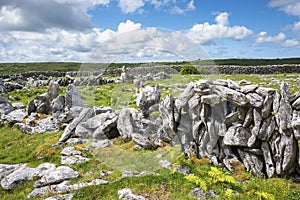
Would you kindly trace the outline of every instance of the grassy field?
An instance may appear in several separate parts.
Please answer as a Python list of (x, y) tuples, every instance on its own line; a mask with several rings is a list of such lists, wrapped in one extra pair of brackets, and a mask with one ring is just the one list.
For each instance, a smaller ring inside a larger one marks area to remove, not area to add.
[(120, 68), (125, 65), (127, 67), (134, 67), (142, 65), (144, 66), (167, 65), (171, 65), (169, 66), (175, 65), (181, 66), (190, 63), (198, 65), (208, 65), (212, 64), (221, 65), (231, 65), (248, 66), (271, 65), (294, 64), (300, 64), (300, 58), (286, 58), (284, 59), (228, 59), (206, 60), (200, 60), (188, 62), (168, 62), (150, 63), (144, 64), (146, 63), (104, 63), (100, 64), (71, 62), (46, 62), (24, 63), (0, 63), (0, 75), (16, 74), (31, 71), (57, 71), (61, 72), (74, 71), (95, 71), (108, 68)]
[[(287, 199), (294, 200), (299, 199), (300, 193), (300, 185), (285, 179), (274, 178), (270, 179), (254, 177), (241, 167), (234, 174), (223, 168), (214, 167), (205, 159), (198, 159), (194, 157), (189, 160), (179, 151), (179, 147), (168, 146), (152, 151), (148, 150), (138, 151), (133, 150), (134, 142), (125, 143), (117, 138), (113, 140), (114, 146), (96, 151), (83, 151), (84, 156), (91, 158), (89, 162), (82, 164), (77, 164), (70, 166), (79, 172), (81, 176), (70, 183), (75, 183), (85, 181), (91, 181), (98, 177), (101, 170), (111, 170), (112, 174), (104, 178), (111, 182), (106, 185), (93, 186), (74, 191), (74, 199), (106, 199), (116, 200), (118, 190), (129, 187), (134, 193), (142, 195), (150, 199), (167, 199), (190, 200), (194, 199), (189, 193), (192, 188), (199, 187), (206, 191), (214, 190), (220, 199), (276, 199), (283, 200)], [(39, 134), (25, 134), (18, 130), (3, 125), (0, 129), (0, 163), (10, 164), (27, 163), (31, 167), (35, 167), (44, 162), (56, 163), (57, 167), (60, 163), (60, 152), (65, 147), (52, 147), (53, 143), (57, 142), (62, 132)], [(189, 82), (201, 79), (231, 79), (236, 81), (245, 80), (266, 87), (278, 88), (281, 80), (288, 82), (292, 93), (300, 90), (298, 82), (300, 74), (283, 74), (255, 76), (251, 75), (181, 75), (177, 74), (168, 79), (157, 82), (151, 81), (145, 83), (149, 85), (159, 84), (162, 98), (168, 94), (172, 94), (176, 96), (181, 93)], [(116, 109), (124, 107), (135, 107), (134, 96), (135, 89), (133, 83), (125, 84), (110, 84), (93, 87), (79, 87), (85, 103), (90, 106), (96, 105), (111, 106)], [(35, 179), (20, 185), (16, 189), (5, 191), (0, 186), (0, 199), (12, 200), (17, 199), (26, 199), (26, 195), (32, 191)], [(8, 93), (6, 97), (13, 102), (21, 101), (26, 104), (37, 95), (46, 92), (46, 87), (36, 88), (32, 87), (29, 91), (21, 90)], [(169, 170), (158, 167), (158, 155), (164, 155), (163, 159), (169, 160), (176, 164), (190, 166), (193, 176), (186, 176), (174, 170)], [(138, 173), (147, 169), (156, 173), (142, 177), (136, 177), (120, 179), (122, 171), (128, 169)], [(76, 145), (75, 149), (82, 149), (83, 145)], [(61, 87), (61, 94), (65, 94), (65, 88)]]

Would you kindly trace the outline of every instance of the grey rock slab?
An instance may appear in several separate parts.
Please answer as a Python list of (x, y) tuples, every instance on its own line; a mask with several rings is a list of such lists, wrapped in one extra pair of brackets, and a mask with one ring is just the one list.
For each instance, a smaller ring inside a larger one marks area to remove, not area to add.
[(25, 164), (16, 164), (12, 165), (8, 164), (0, 164), (0, 180), (8, 175), (19, 168), (26, 166)]
[(24, 103), (22, 102), (14, 102), (16, 103), (12, 103), (12, 106), (16, 109), (24, 109), (25, 107)]
[(70, 146), (65, 148), (64, 148), (61, 153), (61, 155), (70, 156), (78, 155), (82, 155), (81, 151), (77, 150), (76, 151), (74, 146)]
[(185, 107), (188, 103), (188, 102), (195, 93), (194, 87), (196, 87), (196, 84), (192, 82), (190, 82), (183, 92), (179, 95), (176, 101), (175, 106), (176, 106), (178, 110), (180, 110)]
[(3, 115), (3, 119), (9, 123), (10, 124), (21, 123), (23, 120), (27, 115), (22, 109), (17, 109), (19, 110), (15, 110), (11, 112), (4, 116)]
[(145, 149), (149, 149), (153, 148), (153, 145), (148, 138), (138, 133), (134, 133), (130, 136), (132, 136), (132, 140), (141, 147)]
[(238, 105), (242, 106), (247, 104), (249, 101), (246, 96), (242, 93), (236, 91), (232, 89), (223, 86), (213, 85), (215, 86), (211, 86), (211, 88), (212, 92), (220, 96), (228, 101), (232, 101)]
[(251, 92), (254, 92), (258, 87), (258, 85), (244, 85), (246, 86), (241, 86), (240, 90), (239, 91), (245, 94), (247, 94)]
[(229, 88), (236, 90), (242, 89), (241, 88), (238, 83), (235, 82), (229, 79), (227, 79), (227, 83)]
[(50, 101), (51, 101), (56, 98), (59, 94), (60, 93), (59, 84), (56, 82), (52, 80), (52, 82), (51, 80), (48, 86), (47, 93), (49, 97)]
[(75, 106), (79, 106), (82, 107), (83, 105), (83, 101), (81, 97), (79, 92), (75, 86), (76, 85), (70, 84), (67, 86), (65, 100), (66, 107), (70, 108)]
[(270, 141), (271, 138), (273, 133), (274, 133), (276, 125), (275, 121), (275, 117), (274, 116), (270, 116), (270, 117), (264, 120), (263, 121), (261, 127), (257, 136), (257, 138), (265, 141)]
[(269, 117), (272, 111), (272, 108), (274, 96), (272, 95), (267, 95), (264, 100), (262, 108), (262, 117), (265, 118)]
[(193, 188), (190, 192), (189, 194), (194, 197), (198, 199), (209, 199), (216, 198), (219, 196), (214, 192), (216, 191), (210, 190), (206, 193), (200, 188)]
[(60, 128), (59, 121), (55, 118), (51, 116), (52, 117), (45, 118), (38, 121), (35, 127), (36, 131), (39, 133), (51, 132), (55, 132), (59, 131)]
[(65, 107), (65, 97), (63, 96), (58, 96), (54, 99), (53, 99), (50, 106), (51, 106), (51, 109), (53, 113), (59, 112), (63, 112)]
[[(117, 128), (118, 117), (119, 116), (114, 113), (105, 113), (97, 115), (94, 117), (97, 118), (99, 124), (100, 121), (100, 123), (96, 130), (94, 131), (93, 136), (94, 139), (107, 139), (105, 138), (112, 139), (117, 137), (121, 135), (120, 134)], [(86, 122), (89, 123), (89, 121)]]
[(251, 134), (250, 130), (243, 127), (241, 126), (243, 125), (234, 125), (229, 128), (225, 134), (223, 141), (225, 145), (234, 146), (244, 146), (244, 147), (248, 146), (248, 141), (251, 136)]
[(133, 193), (132, 192), (130, 189), (124, 188), (126, 189), (119, 190), (118, 193), (118, 198), (120, 199), (139, 200), (146, 200), (148, 199), (140, 195), (137, 195)]
[(213, 106), (220, 103), (221, 101), (221, 97), (215, 94), (211, 94), (209, 95), (205, 95), (201, 96), (201, 103), (203, 103)]
[(12, 189), (18, 185), (25, 182), (29, 180), (32, 180), (35, 172), (36, 172), (36, 169), (27, 167), (26, 165), (23, 165), (14, 171), (10, 174), (5, 177), (1, 180), (1, 185), (4, 190)]
[(61, 164), (64, 165), (72, 165), (78, 163), (88, 162), (90, 159), (91, 158), (87, 158), (80, 155), (68, 156), (62, 155), (61, 158)]
[(262, 142), (261, 148), (263, 152), (263, 156), (265, 163), (266, 169), (266, 173), (269, 179), (270, 178), (271, 178), (275, 176), (275, 163), (273, 161), (271, 148), (268, 142)]
[(250, 126), (253, 122), (254, 119), (253, 114), (253, 109), (251, 106), (247, 112), (243, 123), (243, 127), (246, 128)]
[(56, 168), (55, 171), (52, 171), (47, 174), (43, 175), (40, 180), (39, 180), (34, 183), (34, 187), (36, 188), (54, 184), (57, 184), (69, 179), (74, 179), (78, 177), (79, 177), (79, 173), (67, 166), (60, 166)]
[(300, 140), (300, 111), (295, 110), (293, 111), (292, 126), (295, 138), (298, 140)]
[(223, 163), (228, 170), (233, 173), (237, 172), (235, 171), (235, 167), (237, 167), (237, 165), (244, 166), (243, 163), (242, 164), (234, 154), (231, 154), (227, 156), (223, 159)]
[(282, 97), (289, 100), (291, 95), (290, 92), (289, 86), (288, 83), (287, 83), (283, 81), (282, 81), (280, 85), (280, 89), (281, 91)]
[(14, 110), (14, 109), (11, 103), (3, 97), (1, 95), (0, 98), (0, 114), (3, 115), (3, 114), (5, 115), (9, 113)]
[(147, 118), (149, 117), (150, 111), (149, 113), (149, 108), (155, 104), (159, 103), (160, 97), (160, 93), (159, 86), (157, 85), (153, 86), (155, 87), (149, 86), (141, 87), (139, 91), (139, 93), (137, 93), (136, 104), (142, 111), (144, 117)]
[(300, 108), (300, 98), (299, 98), (293, 102), (292, 107), (294, 109), (299, 110)]
[(76, 118), (69, 124), (68, 125), (64, 131), (64, 132), (61, 136), (59, 140), (59, 142), (65, 142), (70, 138), (72, 134), (75, 130), (78, 124), (85, 121), (90, 118), (94, 116), (94, 113), (92, 109), (88, 108), (84, 108)]
[(250, 103), (253, 107), (261, 107), (263, 104), (264, 98), (259, 95), (255, 93), (248, 93), (246, 96)]
[(253, 109), (253, 113), (254, 125), (252, 129), (251, 130), (251, 137), (249, 139), (248, 143), (248, 147), (250, 147), (255, 144), (256, 138), (257, 140), (257, 134), (258, 136), (261, 125), (262, 121), (261, 111), (262, 110), (254, 108), (256, 109)]
[(231, 113), (226, 116), (224, 122), (227, 126), (229, 126), (233, 124), (235, 122), (239, 122), (239, 115), (237, 111), (232, 113)]
[(255, 175), (259, 176), (263, 176), (263, 173), (264, 165), (263, 161), (261, 157), (256, 155), (242, 150), (243, 149), (238, 149), (238, 152), (241, 159), (243, 163), (247, 170), (248, 171)]
[(278, 112), (279, 113), (275, 113), (276, 119), (277, 117), (277, 122), (279, 127), (279, 131), (281, 134), (285, 134), (284, 133), (287, 129), (291, 129), (292, 117), (293, 111), (291, 106), (288, 100), (288, 97), (284, 96), (283, 95), (280, 101), (280, 106)]
[(256, 93), (263, 97), (267, 97), (266, 96), (274, 94), (275, 90), (275, 89), (263, 87), (258, 87), (255, 91)]
[(297, 92), (290, 96), (289, 101), (291, 103), (292, 103), (298, 99), (299, 97), (300, 99), (300, 91)]
[(117, 128), (120, 134), (123, 138), (131, 138), (131, 134), (134, 133), (139, 133), (141, 130), (141, 123), (142, 115), (136, 109), (132, 108), (125, 108), (120, 111), (119, 116), (117, 123)]

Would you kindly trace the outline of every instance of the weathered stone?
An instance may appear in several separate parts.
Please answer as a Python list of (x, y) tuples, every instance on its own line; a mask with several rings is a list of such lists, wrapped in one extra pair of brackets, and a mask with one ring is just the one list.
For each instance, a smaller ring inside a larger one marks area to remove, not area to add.
[(25, 164), (16, 164), (12, 165), (6, 164), (0, 164), (0, 182), (1, 180), (1, 179), (12, 173), (14, 171), (18, 169), (19, 168), (26, 166)]
[(228, 87), (235, 90), (240, 90), (241, 88), (237, 83), (229, 79), (227, 79)]
[(45, 118), (38, 121), (35, 127), (37, 132), (40, 133), (51, 132), (55, 132), (59, 131), (60, 127), (59, 125), (59, 121), (55, 118), (51, 116), (52, 117)]
[(221, 101), (221, 97), (215, 94), (211, 94), (209, 95), (205, 95), (201, 96), (201, 103), (203, 103), (213, 106), (216, 104), (219, 104)]
[(230, 126), (235, 122), (239, 122), (239, 116), (238, 112), (234, 112), (229, 114), (225, 117), (225, 119), (224, 123), (228, 126)]
[(206, 193), (200, 188), (194, 188), (190, 191), (190, 195), (198, 199), (205, 199), (209, 198), (208, 199), (216, 198), (219, 196), (214, 192), (216, 191), (210, 190)]
[[(184, 92), (180, 94), (176, 100), (175, 106), (176, 106), (178, 110), (180, 110), (185, 107), (187, 106), (188, 102), (193, 95), (194, 97), (195, 90), (194, 92), (194, 87), (198, 86), (195, 83), (192, 82), (191, 81), (185, 89)], [(199, 86), (200, 88), (201, 86), (201, 85)]]
[(161, 118), (163, 124), (162, 125), (158, 130), (159, 138), (166, 142), (170, 142), (175, 136), (177, 131), (178, 131), (178, 127), (181, 115), (180, 116), (180, 112), (175, 105), (175, 101), (172, 95), (167, 95), (160, 103), (159, 108), (160, 116), (160, 120)]
[(22, 102), (14, 102), (16, 103), (12, 103), (13, 108), (18, 109), (24, 109), (25, 107), (24, 103)]
[(59, 142), (65, 142), (70, 138), (72, 134), (75, 130), (78, 124), (85, 121), (90, 118), (94, 116), (94, 113), (92, 109), (88, 108), (84, 108), (81, 112), (79, 116), (74, 119), (65, 129), (63, 134), (61, 136), (59, 140)]
[(217, 85), (221, 86), (228, 87), (228, 81), (221, 79), (216, 79), (218, 80), (214, 80), (210, 83), (213, 85)]
[(262, 87), (258, 87), (255, 91), (256, 93), (263, 97), (267, 97), (266, 96), (274, 94), (275, 90), (276, 89)]
[(261, 107), (263, 104), (264, 98), (259, 95), (255, 93), (248, 93), (246, 96), (250, 103), (253, 107)]
[(275, 165), (273, 161), (272, 154), (270, 146), (268, 142), (262, 142), (261, 148), (263, 152), (263, 156), (265, 163), (266, 169), (266, 173), (269, 179), (270, 178), (271, 178), (275, 176)]
[(299, 110), (300, 108), (300, 98), (299, 98), (293, 102), (292, 107), (297, 110)]
[(223, 139), (223, 141), (225, 145), (234, 146), (248, 146), (248, 141), (251, 136), (251, 132), (247, 129), (243, 127), (239, 124), (240, 125), (235, 125), (230, 127), (227, 131)]
[(70, 108), (76, 106), (81, 106), (81, 107), (83, 106), (83, 102), (79, 92), (73, 84), (69, 84), (67, 87), (66, 91), (65, 102), (67, 108)]
[(250, 110), (248, 110), (244, 119), (243, 127), (245, 128), (249, 127), (252, 123), (254, 119), (253, 114), (253, 108), (252, 107), (248, 109)]
[(119, 190), (118, 193), (118, 198), (121, 199), (139, 200), (146, 200), (148, 199), (140, 195), (137, 195), (133, 193), (132, 192), (130, 189), (121, 189), (123, 190)]
[(274, 116), (270, 116), (269, 118), (265, 119), (262, 123), (261, 127), (257, 136), (257, 138), (265, 141), (270, 141), (270, 139), (272, 136), (272, 135), (275, 130), (276, 125)]
[(294, 103), (294, 101), (296, 101), (300, 96), (300, 91), (297, 92), (290, 96), (289, 101), (290, 103)]
[(130, 136), (132, 136), (132, 140), (137, 144), (144, 149), (151, 149), (155, 147), (153, 145), (148, 138), (138, 133), (134, 133)]
[(29, 180), (32, 180), (35, 172), (36, 170), (32, 168), (27, 167), (26, 165), (23, 165), (16, 170), (2, 179), (1, 181), (1, 185), (3, 189), (8, 190), (8, 189), (12, 189), (21, 183), (23, 183)]
[(292, 126), (295, 138), (298, 140), (300, 140), (300, 111), (293, 110), (295, 111), (293, 111)]
[(6, 114), (5, 115), (9, 113), (14, 110), (13, 107), (10, 102), (5, 99), (4, 97), (0, 96), (0, 115)]
[(72, 199), (74, 195), (75, 194), (63, 194), (65, 195), (61, 195), (49, 197), (44, 200), (72, 200)]
[(27, 114), (21, 109), (17, 109), (19, 110), (15, 110), (11, 112), (6, 115), (3, 116), (3, 119), (7, 121), (9, 124), (13, 125), (13, 124), (22, 122), (24, 118), (25, 118)]
[[(105, 138), (112, 139), (117, 137), (121, 135), (120, 134), (117, 128), (118, 116), (114, 113), (105, 113), (97, 115), (94, 117), (97, 118), (99, 125), (95, 130), (93, 134), (93, 138), (96, 139), (107, 139)], [(88, 125), (89, 121), (89, 119), (87, 122)]]
[(244, 85), (246, 86), (242, 86), (240, 90), (242, 93), (247, 94), (251, 92), (254, 92), (258, 87), (258, 85)]
[(43, 175), (40, 180), (39, 180), (34, 183), (34, 187), (37, 188), (49, 185), (56, 184), (60, 183), (66, 180), (71, 179), (77, 178), (79, 175), (80, 174), (67, 166), (60, 166), (55, 169), (56, 170)]
[(141, 121), (142, 115), (136, 109), (132, 108), (125, 108), (120, 111), (119, 116), (117, 123), (117, 128), (120, 134), (123, 138), (127, 138), (127, 139), (131, 138), (131, 134), (134, 133), (140, 133), (141, 129)]
[(53, 113), (59, 112), (63, 112), (65, 107), (65, 97), (63, 96), (57, 96), (51, 103), (51, 109)]
[(227, 100), (228, 101), (232, 101), (238, 105), (242, 106), (247, 104), (249, 101), (246, 96), (242, 93), (236, 91), (232, 89), (223, 86), (219, 86), (217, 85), (215, 86), (211, 86), (211, 88), (212, 92)]
[(263, 161), (260, 156), (255, 155), (251, 153), (241, 150), (243, 149), (238, 149), (238, 151), (239, 155), (242, 160), (243, 163), (247, 170), (248, 171), (252, 173), (254, 175), (263, 176), (263, 171), (264, 165)]
[(269, 117), (269, 115), (270, 115), (272, 111), (273, 99), (274, 98), (273, 95), (267, 95), (264, 100), (262, 108), (262, 117), (265, 118)]
[(146, 118), (148, 118), (150, 114), (149, 109), (150, 107), (159, 102), (160, 98), (160, 93), (158, 84), (153, 87), (149, 86), (144, 86), (146, 87), (139, 88), (139, 92), (137, 94), (136, 105), (140, 108), (141, 108), (143, 115)]
[(54, 81), (50, 81), (49, 85), (48, 86), (47, 92), (50, 102), (58, 96), (60, 91), (59, 86), (59, 84), (58, 83)]
[(82, 157), (82, 153), (81, 152), (77, 150), (72, 146), (73, 147), (68, 147), (64, 148), (62, 152), (61, 153), (62, 157), (61, 158), (61, 164), (64, 165), (71, 165), (76, 163), (80, 163), (89, 161), (91, 159), (84, 157)]
[(227, 169), (233, 173), (234, 173), (238, 172), (235, 170), (237, 170), (236, 168), (244, 167), (244, 166), (238, 159), (234, 154), (231, 154), (227, 156), (223, 159), (223, 164), (225, 165)]
[(262, 120), (262, 117), (260, 113), (260, 110), (255, 108), (254, 110), (253, 108), (253, 113), (254, 125), (252, 129), (251, 130), (251, 137), (249, 138), (248, 145), (250, 147), (255, 144), (255, 142), (257, 138), (257, 136), (259, 133), (260, 128)]

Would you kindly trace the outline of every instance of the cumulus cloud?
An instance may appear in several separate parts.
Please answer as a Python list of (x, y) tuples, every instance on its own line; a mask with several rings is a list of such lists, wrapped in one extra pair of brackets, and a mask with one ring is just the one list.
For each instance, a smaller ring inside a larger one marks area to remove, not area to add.
[(288, 47), (295, 47), (300, 46), (300, 42), (294, 39), (287, 39), (283, 44), (283, 46)]
[(300, 1), (298, 0), (272, 0), (269, 2), (269, 6), (271, 7), (275, 7), (278, 8), (282, 11), (286, 12), (287, 14), (296, 16), (300, 16)]
[(49, 28), (58, 28), (74, 30), (82, 30), (92, 28), (90, 21), (90, 17), (87, 13), (87, 9), (93, 6), (98, 5), (108, 5), (109, 0), (89, 0), (85, 1), (75, 0), (56, 0), (40, 1), (32, 0), (12, 1), (4, 0), (0, 2), (0, 30), (5, 31), (43, 31)]
[(132, 13), (143, 7), (145, 4), (143, 0), (119, 0), (119, 6), (123, 13)]
[(118, 32), (121, 33), (132, 31), (137, 30), (141, 28), (141, 24), (139, 23), (135, 23), (130, 20), (127, 20), (125, 23), (123, 22), (120, 23), (118, 27)]
[(195, 10), (197, 8), (194, 5), (194, 0), (191, 0), (186, 6), (182, 8), (177, 5), (176, 5), (171, 9), (171, 13), (178, 14), (185, 14), (187, 12)]
[(286, 37), (284, 33), (279, 33), (278, 35), (272, 36), (270, 36), (266, 33), (268, 32), (260, 32), (256, 37), (255, 42), (257, 43), (255, 44), (266, 43), (275, 43), (282, 42)]
[(197, 24), (192, 27), (187, 33), (188, 36), (196, 41), (201, 44), (206, 44), (212, 42), (217, 39), (228, 38), (232, 38), (236, 40), (239, 40), (244, 38), (252, 34), (251, 30), (243, 26), (229, 26), (229, 22), (228, 18), (229, 16), (227, 12), (223, 12), (216, 16), (215, 20), (217, 24), (211, 24), (207, 22), (206, 22), (202, 24)]

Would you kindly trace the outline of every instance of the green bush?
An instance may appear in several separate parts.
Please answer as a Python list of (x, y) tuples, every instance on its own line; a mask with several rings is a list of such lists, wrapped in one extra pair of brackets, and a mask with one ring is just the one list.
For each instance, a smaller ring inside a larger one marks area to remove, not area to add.
[(194, 67), (196, 66), (190, 65), (184, 65), (184, 67), (183, 65), (180, 71), (180, 72), (182, 75), (189, 74), (197, 74), (201, 73)]

